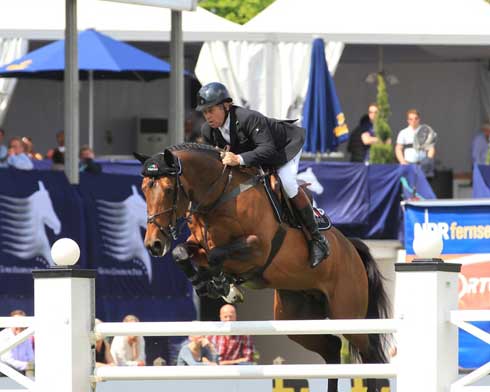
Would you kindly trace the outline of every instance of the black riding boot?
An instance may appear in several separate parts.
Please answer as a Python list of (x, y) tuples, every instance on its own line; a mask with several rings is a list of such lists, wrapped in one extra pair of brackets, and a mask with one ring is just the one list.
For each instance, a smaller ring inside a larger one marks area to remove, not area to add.
[(320, 232), (314, 214), (314, 212), (307, 196), (301, 188), (295, 197), (291, 199), (297, 210), (304, 226), (310, 234), (311, 238), (309, 242), (309, 259), (310, 267), (314, 268), (320, 264), (325, 259), (329, 256), (330, 250), (328, 241)]

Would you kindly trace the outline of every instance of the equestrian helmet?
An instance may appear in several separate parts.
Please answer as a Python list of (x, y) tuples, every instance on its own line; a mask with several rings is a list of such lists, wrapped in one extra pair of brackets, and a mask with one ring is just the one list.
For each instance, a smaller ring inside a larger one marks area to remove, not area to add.
[(201, 87), (197, 94), (197, 104), (196, 111), (202, 111), (216, 105), (226, 102), (232, 102), (232, 98), (231, 98), (227, 89), (222, 83), (216, 82), (212, 82)]

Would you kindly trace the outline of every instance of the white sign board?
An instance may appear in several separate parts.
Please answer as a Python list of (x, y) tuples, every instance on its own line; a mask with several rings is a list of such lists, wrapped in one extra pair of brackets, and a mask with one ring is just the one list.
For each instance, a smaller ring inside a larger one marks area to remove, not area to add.
[(195, 11), (197, 4), (197, 0), (101, 0), (104, 1), (109, 1), (126, 3), (133, 4), (152, 6), (165, 8), (169, 8), (174, 10), (178, 10)]

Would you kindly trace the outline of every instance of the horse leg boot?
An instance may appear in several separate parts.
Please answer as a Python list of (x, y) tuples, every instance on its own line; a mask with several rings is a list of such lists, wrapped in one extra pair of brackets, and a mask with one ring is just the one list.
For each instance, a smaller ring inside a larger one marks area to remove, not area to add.
[(319, 265), (322, 261), (328, 257), (330, 252), (329, 248), (329, 244), (325, 237), (320, 232), (315, 218), (313, 209), (307, 196), (303, 189), (299, 188), (298, 194), (290, 199), (298, 212), (301, 220), (304, 226), (309, 233), (311, 238), (309, 241), (309, 259), (310, 267), (314, 268)]
[(228, 296), (230, 289), (230, 283), (225, 275), (223, 271), (223, 267), (224, 261), (228, 255), (228, 251), (222, 248), (213, 248), (208, 254), (208, 266), (211, 277), (210, 281), (208, 281), (207, 286), (208, 296), (212, 298), (217, 298), (224, 297)]
[(199, 296), (207, 296), (207, 283), (206, 281), (193, 266), (188, 250), (184, 244), (181, 244), (176, 246), (172, 252), (172, 256), (175, 262), (181, 269), (192, 284), (196, 291)]

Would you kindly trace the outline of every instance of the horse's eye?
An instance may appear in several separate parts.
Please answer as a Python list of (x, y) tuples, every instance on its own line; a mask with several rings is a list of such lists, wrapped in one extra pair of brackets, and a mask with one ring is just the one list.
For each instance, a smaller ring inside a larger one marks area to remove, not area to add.
[(173, 194), (173, 188), (165, 188), (165, 195), (167, 195), (168, 196)]

